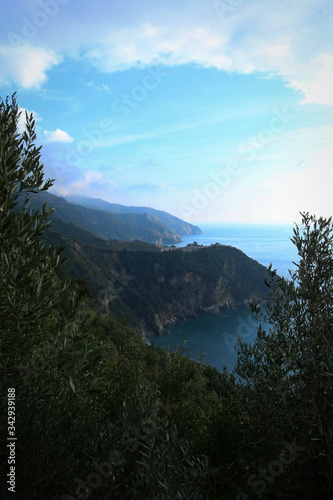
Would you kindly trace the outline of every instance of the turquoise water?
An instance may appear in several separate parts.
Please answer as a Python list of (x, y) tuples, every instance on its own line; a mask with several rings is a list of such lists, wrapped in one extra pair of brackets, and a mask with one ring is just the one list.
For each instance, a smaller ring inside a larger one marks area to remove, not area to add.
[[(222, 370), (225, 365), (230, 371), (234, 368), (237, 357), (236, 350), (238, 337), (251, 343), (256, 336), (258, 325), (252, 317), (246, 307), (221, 310), (220, 315), (208, 315), (202, 314), (197, 318), (189, 319), (182, 323), (168, 327), (166, 334), (155, 336), (150, 340), (156, 345), (172, 351), (178, 347), (181, 351), (186, 341), (186, 354), (195, 360), (199, 360), (204, 353), (204, 362)], [(201, 227), (205, 234), (199, 235), (183, 236), (183, 242), (176, 246), (184, 246), (195, 241), (199, 244), (208, 245), (218, 242), (222, 244), (231, 245), (241, 250), (250, 257), (267, 266), (271, 263), (281, 276), (289, 277), (288, 269), (295, 269), (293, 262), (297, 262), (297, 252), (290, 240), (293, 228), (284, 226), (273, 227), (263, 226), (217, 226)]]

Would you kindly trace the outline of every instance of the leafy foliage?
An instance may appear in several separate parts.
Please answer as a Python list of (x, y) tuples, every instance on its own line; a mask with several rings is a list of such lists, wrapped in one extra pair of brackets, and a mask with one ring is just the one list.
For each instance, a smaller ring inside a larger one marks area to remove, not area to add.
[(180, 249), (168, 252), (161, 252), (146, 244), (129, 243), (127, 247), (116, 247), (113, 242), (103, 246), (98, 242), (84, 238), (80, 233), (80, 239), (75, 241), (75, 236), (59, 239), (65, 246), (65, 251), (70, 260), (68, 271), (72, 277), (85, 279), (89, 283), (94, 294), (99, 297), (98, 306), (102, 313), (108, 313), (127, 320), (135, 328), (147, 331), (158, 332), (167, 321), (192, 316), (203, 310), (216, 306), (232, 306), (243, 305), (251, 298), (268, 296), (264, 281), (268, 269), (248, 257), (238, 249), (220, 245), (202, 248), (192, 252), (184, 251)]
[(22, 329), (26, 332), (52, 310), (50, 303), (49, 287), (53, 285), (52, 274), (53, 270), (60, 262), (59, 252), (48, 249), (41, 245), (38, 237), (47, 226), (47, 219), (51, 212), (44, 206), (42, 212), (30, 217), (27, 209), (29, 197), (25, 196), (24, 205), (21, 211), (16, 214), (15, 209), (19, 195), (48, 189), (53, 182), (49, 181), (43, 182), (43, 171), (40, 162), (40, 148), (36, 148), (33, 144), (35, 137), (33, 116), (27, 116), (26, 130), (21, 136), (17, 133), (18, 107), (14, 99), (13, 104), (0, 102), (0, 174), (0, 202), (1, 224), (0, 236), (1, 254), (1, 287), (0, 291), (2, 320), (1, 324), (2, 344), (7, 341), (6, 333), (12, 337), (16, 335), (15, 342), (19, 340), (16, 334)]
[[(110, 457), (116, 473), (106, 478), (94, 498), (100, 498), (109, 493), (120, 498), (157, 498), (167, 498), (163, 491), (168, 492), (170, 498), (204, 498), (195, 492), (206, 476), (208, 460), (196, 454), (186, 437), (176, 424), (179, 419), (176, 409), (170, 416), (167, 393), (158, 389), (163, 363), (181, 365), (180, 356), (159, 352), (147, 347), (136, 332), (110, 317), (102, 319), (86, 302), (78, 301), (79, 290), (62, 276), (61, 266), (63, 259), (60, 248), (54, 249), (42, 243), (40, 238), (47, 227), (51, 210), (44, 206), (41, 211), (29, 211), (29, 195), (48, 189), (53, 181), (43, 182), (43, 168), (40, 162), (40, 149), (34, 146), (35, 135), (33, 117), (27, 116), (26, 132), (20, 134), (17, 128), (19, 113), (14, 95), (11, 102), (0, 103), (1, 228), (1, 289), (0, 300), (1, 322), (0, 364), (1, 380), (1, 457), (6, 464), (6, 396), (8, 387), (17, 388), (16, 424), (18, 439), (19, 472), (17, 482), (17, 498), (62, 498), (71, 493), (83, 498), (82, 482), (77, 476), (89, 477), (92, 473), (94, 461), (99, 463), (103, 457)], [(157, 473), (150, 473), (154, 463)], [(116, 461), (117, 453), (123, 458)], [(176, 398), (175, 407), (181, 402)], [(146, 430), (140, 433), (140, 426)]]
[[(245, 383), (244, 391), (247, 399), (246, 407), (247, 419), (251, 420), (249, 431), (256, 448), (264, 442), (276, 451), (284, 440), (304, 447), (306, 451), (302, 459), (302, 471), (298, 476), (298, 486), (306, 484), (311, 499), (316, 491), (320, 491), (320, 498), (331, 498), (333, 490), (333, 442), (332, 438), (333, 398), (333, 250), (333, 227), (331, 219), (318, 218), (305, 213), (302, 216), (302, 227), (296, 227), (292, 241), (297, 247), (300, 261), (295, 272), (291, 273), (290, 279), (276, 279), (275, 272), (271, 270), (271, 297), (264, 314), (259, 307), (253, 306), (254, 312), (272, 325), (268, 331), (259, 328), (257, 339), (252, 346), (241, 344), (236, 370)], [(290, 477), (286, 485), (290, 486), (294, 478)]]
[[(30, 212), (29, 195), (48, 189), (53, 181), (44, 181), (39, 149), (34, 146), (35, 137), (33, 117), (26, 116), (26, 132), (18, 133), (18, 108), (14, 95), (12, 101), (0, 102), (0, 232), (1, 254), (0, 324), (1, 460), (7, 465), (7, 388), (16, 387), (17, 471), (16, 499), (148, 499), (231, 499), (244, 500), (249, 498), (290, 499), (332, 499), (332, 430), (333, 372), (332, 325), (333, 221), (303, 214), (302, 226), (295, 229), (293, 240), (301, 260), (289, 280), (280, 278), (270, 269), (270, 298), (265, 308), (253, 303), (252, 312), (271, 325), (268, 332), (261, 326), (253, 345), (240, 344), (236, 373), (222, 372), (192, 361), (181, 352), (170, 353), (146, 345), (127, 323), (109, 314), (102, 316), (92, 305), (92, 296), (83, 298), (84, 290), (65, 278), (62, 251), (40, 241), (48, 226), (51, 210), (44, 206), (40, 212)], [(129, 306), (146, 304), (145, 314), (153, 314), (159, 300), (150, 295), (143, 297), (144, 281), (153, 282), (157, 263), (169, 284), (185, 269), (188, 277), (200, 264), (199, 251), (178, 258), (175, 251), (166, 256), (164, 265), (160, 254), (147, 251), (112, 252), (103, 244), (85, 246), (80, 266), (83, 272), (100, 252), (123, 258), (127, 271), (137, 275), (136, 285), (125, 290)], [(200, 284), (206, 284), (219, 266), (230, 280), (230, 290), (235, 294), (252, 282), (252, 271), (246, 274), (243, 253), (230, 250), (234, 258), (222, 264), (218, 257), (219, 250), (214, 248), (207, 254), (209, 263), (200, 273)], [(236, 268), (245, 272), (241, 282), (231, 282)], [(168, 285), (160, 288), (160, 297), (169, 302)], [(91, 242), (91, 235), (80, 232), (81, 245)], [(53, 232), (47, 236), (57, 240)]]

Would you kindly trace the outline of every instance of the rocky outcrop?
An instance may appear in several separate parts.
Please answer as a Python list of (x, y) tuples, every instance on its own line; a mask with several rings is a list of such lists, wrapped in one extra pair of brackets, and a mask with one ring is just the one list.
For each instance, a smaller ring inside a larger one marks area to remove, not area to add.
[(232, 293), (228, 285), (228, 281), (221, 276), (218, 277), (217, 282), (208, 283), (203, 282), (202, 278), (192, 273), (187, 273), (173, 278), (170, 283), (173, 299), (163, 307), (159, 307), (153, 318), (147, 321), (144, 318), (140, 326), (140, 332), (144, 337), (149, 337), (157, 333), (162, 333), (168, 325), (180, 322), (187, 318), (196, 317), (200, 313), (215, 314), (219, 314), (221, 309), (237, 307), (247, 305), (252, 299), (262, 299), (266, 298), (266, 290), (253, 290), (247, 294), (240, 296)]
[(242, 306), (255, 298), (266, 299), (268, 290), (265, 284), (267, 269), (236, 248), (215, 244), (208, 247), (201, 246), (194, 243), (183, 248), (167, 252), (152, 245), (143, 244), (138, 242), (125, 244), (97, 239), (87, 233), (82, 234), (77, 230), (74, 234), (80, 234), (75, 240), (67, 235), (56, 238), (56, 234), (50, 234), (52, 244), (63, 244), (66, 253), (70, 260), (67, 267), (71, 276), (89, 283), (86, 288), (90, 289), (96, 300), (98, 309), (104, 314), (111, 314), (116, 317), (124, 319), (144, 336), (161, 333), (167, 325), (195, 316), (202, 312), (214, 314), (225, 308)]
[(108, 256), (109, 264), (118, 270), (120, 265), (125, 273), (131, 276), (131, 281), (125, 284), (116, 295), (110, 296), (108, 301), (104, 301), (103, 310), (124, 317), (144, 336), (149, 336), (163, 331), (166, 326), (196, 315), (201, 312), (216, 314), (223, 308), (243, 306), (253, 299), (266, 299), (267, 289), (264, 282), (267, 273), (267, 269), (235, 248), (213, 245), (209, 247), (198, 247), (195, 252), (185, 252), (179, 249), (173, 252), (154, 254), (135, 252), (117, 253), (117, 260), (113, 254)]
[(100, 240), (91, 234), (72, 225), (61, 223), (56, 232), (49, 232), (47, 242), (57, 245), (62, 244), (69, 259), (67, 270), (73, 278), (80, 278), (81, 282), (86, 282), (86, 287), (95, 297), (97, 307), (102, 313), (125, 319), (144, 336), (159, 333), (168, 325), (195, 316), (201, 312), (216, 314), (223, 308), (242, 306), (255, 298), (266, 299), (268, 290), (265, 284), (267, 269), (234, 247), (215, 244), (205, 247), (194, 243), (179, 249), (173, 247), (172, 251), (162, 251), (166, 248), (138, 242), (125, 242)]

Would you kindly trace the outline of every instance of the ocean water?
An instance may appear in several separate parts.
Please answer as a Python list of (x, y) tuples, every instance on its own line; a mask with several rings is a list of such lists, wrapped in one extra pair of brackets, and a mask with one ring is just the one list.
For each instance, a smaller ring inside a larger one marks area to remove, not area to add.
[[(237, 355), (237, 340), (240, 338), (248, 342), (252, 342), (256, 336), (258, 324), (251, 316), (247, 307), (230, 309), (222, 309), (219, 315), (200, 314), (198, 318), (191, 318), (180, 324), (171, 326), (161, 335), (154, 336), (150, 341), (155, 345), (171, 351), (178, 349), (183, 352), (183, 346), (186, 345), (185, 354), (198, 361), (203, 357), (204, 362), (222, 370), (225, 365), (230, 372), (235, 366)], [(250, 257), (267, 266), (271, 263), (280, 276), (289, 277), (289, 271), (294, 269), (298, 259), (297, 252), (290, 240), (293, 234), (292, 227), (282, 226), (200, 226), (203, 231), (201, 235), (182, 236), (184, 242), (177, 244), (179, 248), (195, 241), (199, 244), (208, 245), (218, 242), (222, 244), (233, 246), (241, 250)]]
[(177, 349), (182, 353), (185, 346), (184, 354), (192, 359), (199, 361), (202, 358), (205, 363), (215, 367), (220, 371), (226, 366), (229, 371), (233, 370), (237, 359), (237, 353), (236, 351), (238, 338), (248, 342), (252, 342), (256, 335), (258, 324), (251, 315), (247, 307), (227, 309), (221, 311), (219, 315), (200, 314), (198, 318), (191, 318), (178, 325), (173, 325), (168, 328), (167, 332), (161, 335), (154, 336), (151, 341), (154, 345), (173, 351)]
[(294, 269), (293, 261), (297, 263), (297, 250), (290, 240), (293, 235), (293, 228), (290, 226), (277, 226), (255, 225), (248, 226), (242, 225), (234, 225), (214, 226), (200, 226), (204, 234), (197, 235), (182, 236), (183, 241), (175, 246), (180, 247), (184, 246), (195, 241), (199, 244), (206, 245), (213, 244), (217, 242), (226, 245), (230, 245), (242, 250), (245, 254), (261, 263), (267, 267), (271, 263), (281, 276), (289, 277), (288, 269)]

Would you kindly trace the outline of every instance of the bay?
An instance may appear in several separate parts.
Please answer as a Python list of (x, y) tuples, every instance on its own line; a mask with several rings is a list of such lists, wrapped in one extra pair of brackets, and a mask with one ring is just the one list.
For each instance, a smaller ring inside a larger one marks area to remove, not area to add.
[(151, 343), (155, 346), (170, 350), (171, 352), (177, 349), (182, 352), (185, 344), (184, 354), (197, 361), (203, 356), (204, 363), (215, 367), (220, 371), (226, 366), (229, 371), (233, 370), (237, 359), (237, 340), (240, 339), (250, 342), (254, 340), (257, 332), (258, 323), (252, 317), (247, 307), (241, 307), (243, 308), (223, 309), (219, 315), (200, 314), (198, 318), (191, 318), (178, 325), (173, 325), (167, 329), (167, 333), (155, 336), (151, 339)]
[[(165, 333), (153, 337), (150, 342), (155, 345), (171, 351), (176, 349), (183, 350), (184, 342), (186, 346), (184, 354), (197, 361), (203, 356), (204, 363), (212, 365), (220, 371), (225, 367), (230, 371), (234, 369), (237, 358), (237, 340), (240, 338), (248, 342), (252, 342), (256, 336), (258, 324), (252, 317), (247, 306), (233, 309), (224, 309), (217, 315), (200, 314), (197, 318), (188, 319), (182, 323), (168, 327)], [(271, 263), (280, 276), (289, 277), (289, 269), (294, 270), (298, 258), (296, 249), (290, 240), (292, 236), (292, 227), (284, 226), (260, 226), (226, 225), (214, 226), (200, 226), (204, 234), (183, 236), (183, 241), (175, 246), (179, 247), (184, 246), (195, 241), (199, 244), (208, 245), (216, 243), (233, 246), (243, 251), (244, 253), (267, 267)]]

